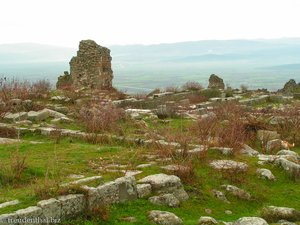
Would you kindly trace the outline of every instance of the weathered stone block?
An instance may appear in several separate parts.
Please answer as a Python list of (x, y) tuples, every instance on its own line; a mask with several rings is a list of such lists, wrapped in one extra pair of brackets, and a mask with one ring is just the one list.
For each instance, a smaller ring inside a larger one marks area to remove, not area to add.
[(51, 219), (59, 220), (61, 217), (61, 202), (56, 199), (52, 198), (51, 199), (45, 200), (43, 200), (37, 203), (37, 206), (41, 208), (42, 210), (43, 215), (45, 218), (50, 220)]
[(75, 217), (81, 215), (85, 212), (86, 208), (86, 199), (84, 195), (82, 194), (73, 194), (69, 195), (63, 196), (58, 197), (58, 199), (61, 204), (61, 217), (62, 221), (66, 219), (77, 218)]

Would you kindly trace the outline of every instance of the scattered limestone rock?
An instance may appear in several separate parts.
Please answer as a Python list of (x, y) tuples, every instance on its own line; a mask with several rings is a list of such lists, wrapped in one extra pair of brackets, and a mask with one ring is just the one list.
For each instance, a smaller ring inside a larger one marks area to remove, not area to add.
[(131, 217), (127, 217), (121, 218), (122, 221), (132, 223), (136, 223), (137, 221), (138, 220), (134, 217), (130, 216)]
[(151, 186), (150, 184), (137, 184), (137, 190), (138, 198), (144, 198), (150, 195), (152, 191)]
[(21, 202), (18, 200), (15, 200), (6, 202), (0, 204), (0, 209), (2, 208), (6, 208), (5, 207), (19, 204)]
[(269, 222), (276, 222), (280, 220), (286, 220), (292, 222), (296, 221), (300, 221), (300, 211), (297, 210), (293, 208), (281, 207), (272, 206), (268, 206), (268, 207), (263, 208), (262, 213), (262, 217), (266, 219)]
[(20, 142), (20, 140), (7, 138), (0, 138), (0, 145), (3, 144), (14, 144)]
[(171, 207), (178, 207), (180, 205), (180, 201), (172, 194), (162, 194), (162, 195), (150, 197), (149, 200), (152, 204), (157, 205), (163, 205)]
[(242, 162), (238, 162), (231, 160), (213, 160), (210, 164), (214, 169), (221, 170), (233, 170), (246, 171), (248, 169), (248, 165)]
[(249, 146), (245, 144), (244, 145), (242, 149), (241, 148), (241, 153), (248, 156), (255, 156), (259, 154), (260, 153)]
[(275, 177), (269, 169), (261, 168), (260, 168), (256, 170), (256, 174), (259, 175), (257, 176), (263, 179), (271, 180), (275, 180), (276, 179)]
[(277, 131), (262, 130), (258, 130), (257, 135), (257, 139), (261, 141), (267, 141), (277, 139), (281, 138), (280, 137), (280, 136), (277, 132)]
[(292, 162), (287, 159), (283, 158), (279, 158), (275, 160), (275, 164), (280, 166), (289, 174), (293, 176), (300, 176), (300, 165), (296, 163)]
[(232, 214), (232, 211), (230, 210), (225, 210), (225, 214), (230, 215)]
[(232, 224), (234, 225), (268, 225), (268, 224), (264, 219), (257, 217), (243, 217), (239, 219)]
[(102, 176), (94, 176), (90, 177), (84, 178), (78, 180), (62, 184), (61, 186), (65, 186), (76, 185), (85, 183), (97, 180), (101, 180), (102, 178)]
[(229, 204), (230, 204), (230, 203), (223, 192), (213, 189), (212, 191), (215, 197)]
[(151, 185), (153, 191), (159, 193), (159, 194), (164, 193), (170, 193), (174, 194), (176, 198), (180, 201), (184, 201), (188, 199), (188, 195), (183, 188), (180, 178), (174, 175), (158, 174), (154, 174), (156, 175), (151, 175), (144, 178), (138, 181), (140, 183), (147, 183)]
[(284, 220), (280, 220), (278, 221), (279, 225), (298, 225), (296, 223), (290, 222)]
[(183, 223), (183, 221), (178, 217), (174, 214), (169, 212), (163, 211), (153, 210), (149, 212), (148, 217), (150, 221), (156, 224), (163, 225), (182, 225)]
[(198, 221), (198, 225), (211, 225), (218, 224), (218, 223), (213, 217), (205, 216), (201, 216)]
[(38, 111), (32, 111), (28, 112), (28, 120), (38, 122), (42, 121), (48, 118), (49, 116), (49, 112), (45, 110), (42, 110)]
[(26, 112), (19, 112), (17, 113), (9, 113), (4, 116), (4, 119), (9, 122), (14, 122), (19, 121), (26, 120), (28, 116), (28, 113)]
[(275, 140), (271, 140), (267, 142), (266, 147), (266, 151), (269, 153), (271, 153), (279, 151), (281, 148), (281, 142), (283, 142), (279, 139), (273, 139)]
[(221, 187), (225, 189), (228, 192), (234, 196), (238, 197), (238, 198), (246, 200), (250, 200), (251, 199), (251, 195), (247, 192), (244, 190), (233, 185), (222, 185)]
[(210, 149), (219, 151), (224, 155), (229, 155), (233, 154), (233, 149), (232, 148), (224, 147), (213, 147)]
[(298, 159), (300, 159), (300, 158), (299, 154), (293, 151), (289, 150), (279, 150), (281, 151), (277, 152), (277, 155), (286, 155), (294, 157)]

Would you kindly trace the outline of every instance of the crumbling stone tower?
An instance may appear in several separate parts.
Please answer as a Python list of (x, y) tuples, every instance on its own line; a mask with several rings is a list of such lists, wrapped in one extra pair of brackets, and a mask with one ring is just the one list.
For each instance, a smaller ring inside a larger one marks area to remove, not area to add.
[(91, 40), (82, 40), (79, 45), (79, 50), (77, 51), (77, 55), (72, 58), (70, 62), (70, 70), (69, 79), (63, 79), (66, 75), (59, 77), (57, 85), (57, 89), (61, 87), (65, 84), (61, 83), (64, 80), (71, 80), (70, 82), (73, 86), (78, 87), (85, 87), (95, 89), (108, 89), (112, 88), (113, 72), (111, 68), (111, 60), (110, 51), (108, 48), (98, 45), (95, 41)]

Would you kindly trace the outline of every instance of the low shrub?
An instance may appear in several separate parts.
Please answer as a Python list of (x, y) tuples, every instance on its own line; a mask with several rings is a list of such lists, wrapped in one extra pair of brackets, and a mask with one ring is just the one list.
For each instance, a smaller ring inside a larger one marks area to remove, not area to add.
[(203, 89), (203, 87), (200, 83), (192, 81), (188, 81), (190, 82), (186, 82), (182, 87), (183, 90), (194, 91), (199, 91)]
[(125, 114), (123, 110), (111, 104), (104, 105), (92, 103), (83, 106), (79, 112), (79, 118), (83, 123), (85, 126), (87, 131), (90, 132), (95, 133), (115, 130), (119, 128), (118, 121), (125, 118)]

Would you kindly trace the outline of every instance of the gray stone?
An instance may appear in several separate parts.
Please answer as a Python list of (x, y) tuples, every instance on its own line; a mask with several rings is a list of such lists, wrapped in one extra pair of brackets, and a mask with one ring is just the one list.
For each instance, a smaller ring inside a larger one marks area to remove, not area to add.
[(19, 204), (21, 202), (18, 200), (15, 200), (6, 202), (0, 204), (0, 209), (2, 208), (6, 208), (5, 207)]
[(225, 210), (225, 214), (230, 215), (232, 214), (232, 211), (230, 210)]
[(115, 180), (115, 182), (118, 186), (119, 192), (119, 201), (122, 202), (130, 200), (134, 200), (137, 199), (137, 190), (135, 178), (132, 176), (124, 176), (126, 177), (119, 178)]
[(140, 183), (148, 183), (152, 186), (152, 191), (159, 193), (171, 193), (175, 195), (175, 197), (181, 201), (184, 201), (188, 199), (188, 195), (183, 188), (180, 178), (174, 175), (158, 174), (154, 174), (156, 175), (151, 175), (144, 178), (138, 181)]
[(215, 197), (218, 198), (218, 199), (223, 201), (227, 203), (230, 203), (223, 192), (213, 189), (212, 191)]
[(279, 150), (281, 151), (277, 152), (277, 155), (286, 155), (294, 157), (297, 159), (300, 159), (299, 154), (293, 151), (289, 150)]
[(61, 216), (62, 220), (71, 219), (71, 218), (75, 218), (80, 215), (81, 215), (85, 212), (87, 203), (86, 200), (85, 196), (82, 194), (69, 194), (71, 195), (61, 196), (60, 196), (57, 198), (61, 204)]
[(275, 164), (280, 166), (289, 174), (293, 176), (295, 176), (299, 177), (300, 173), (300, 165), (296, 163), (292, 162), (287, 159), (283, 158), (279, 158), (275, 160)]
[(3, 144), (13, 144), (21, 142), (20, 140), (16, 139), (4, 138), (0, 138), (0, 145)]
[(19, 112), (17, 113), (9, 113), (4, 116), (4, 119), (10, 122), (14, 122), (19, 121), (26, 120), (28, 116), (28, 113), (26, 112)]
[(267, 141), (277, 139), (281, 138), (280, 137), (280, 136), (277, 132), (277, 131), (262, 130), (258, 130), (257, 135), (257, 139), (261, 141)]
[(272, 153), (277, 152), (281, 149), (281, 142), (283, 142), (279, 139), (273, 139), (275, 140), (271, 140), (267, 142), (266, 146), (266, 150), (268, 153)]
[(251, 199), (251, 195), (247, 192), (244, 190), (233, 185), (222, 185), (221, 187), (225, 189), (228, 192), (234, 196), (238, 197), (238, 198), (246, 200), (250, 200)]
[(296, 221), (300, 221), (300, 211), (297, 210), (293, 208), (283, 207), (269, 206), (262, 209), (262, 217), (266, 219), (269, 222), (276, 222), (280, 220), (286, 220), (292, 222)]
[(119, 202), (119, 187), (117, 183), (112, 181), (99, 186), (96, 188), (87, 188), (88, 208), (91, 212), (94, 208), (100, 207), (98, 206), (108, 205)]
[(67, 183), (61, 184), (61, 186), (62, 186), (65, 187), (63, 186), (77, 185), (93, 181), (100, 180), (102, 179), (102, 176), (93, 176), (91, 177), (83, 178), (78, 180), (69, 182)]
[(4, 214), (0, 215), (0, 224), (3, 225), (18, 225), (19, 223), (17, 222), (18, 216), (16, 213), (12, 213), (8, 214)]
[(61, 202), (56, 199), (52, 198), (51, 199), (45, 200), (43, 200), (37, 203), (37, 206), (41, 208), (42, 210), (43, 216), (47, 219), (52, 219), (59, 220), (61, 217)]
[(28, 112), (28, 120), (37, 122), (47, 119), (49, 116), (49, 112), (47, 111), (41, 110), (39, 111), (32, 111)]
[(153, 210), (149, 212), (148, 217), (150, 221), (156, 224), (163, 225), (182, 225), (183, 223), (183, 221), (173, 213), (168, 212), (164, 211)]
[(138, 198), (144, 198), (150, 195), (152, 191), (151, 186), (150, 184), (137, 184), (137, 188)]
[(18, 219), (26, 219), (25, 223), (21, 223), (21, 224), (32, 225), (37, 224), (39, 220), (44, 219), (42, 209), (40, 207), (34, 206), (29, 207), (24, 209), (18, 210), (16, 212)]
[(172, 207), (179, 207), (180, 203), (180, 201), (172, 194), (162, 194), (162, 195), (150, 197), (149, 200), (152, 204), (157, 205), (162, 205)]
[(233, 149), (232, 148), (224, 147), (213, 147), (209, 149), (220, 151), (223, 155), (231, 155), (233, 153)]
[(211, 225), (218, 224), (218, 223), (213, 217), (205, 216), (201, 216), (198, 221), (198, 225)]
[(248, 169), (248, 165), (242, 162), (239, 162), (231, 160), (213, 160), (210, 164), (214, 169), (221, 170), (231, 170), (246, 171)]
[(241, 148), (241, 153), (248, 156), (255, 156), (259, 154), (259, 152), (253, 149), (249, 146), (245, 144), (244, 143), (242, 150)]
[[(67, 80), (71, 80), (72, 85), (76, 87), (85, 87), (95, 89), (108, 89), (112, 88), (113, 72), (111, 68), (111, 60), (110, 51), (108, 48), (98, 45), (95, 41), (91, 40), (82, 40), (79, 45), (79, 49), (77, 52), (77, 56), (73, 57), (70, 62), (70, 76)], [(61, 76), (59, 80), (63, 80), (65, 76)], [(66, 77), (69, 74), (65, 74)]]
[(273, 180), (277, 179), (275, 177), (270, 170), (264, 168), (260, 168), (256, 170), (256, 175), (257, 173), (258, 177), (269, 180)]
[(257, 217), (243, 217), (239, 219), (232, 224), (234, 225), (268, 225), (268, 224), (264, 219)]

